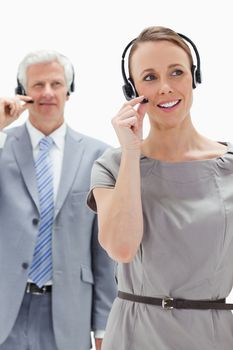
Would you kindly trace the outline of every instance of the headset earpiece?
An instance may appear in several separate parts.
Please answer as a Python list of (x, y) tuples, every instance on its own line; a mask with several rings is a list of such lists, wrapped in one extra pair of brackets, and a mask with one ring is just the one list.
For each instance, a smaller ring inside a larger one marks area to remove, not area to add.
[(196, 70), (197, 72), (196, 67), (195, 65), (192, 65), (191, 69), (192, 79), (192, 85), (193, 89), (195, 89), (197, 85), (197, 83)]
[(126, 84), (122, 86), (123, 91), (124, 95), (127, 100), (130, 100), (137, 97), (138, 95), (134, 86), (132, 79), (129, 78)]
[(70, 92), (74, 92), (75, 91), (74, 80), (73, 80), (70, 86)]
[(201, 73), (197, 68), (195, 65), (192, 65), (191, 69), (192, 77), (192, 86), (194, 90), (197, 86), (197, 84), (200, 84), (202, 82), (201, 77)]
[(70, 85), (69, 94), (75, 91), (75, 72), (73, 67), (72, 65), (72, 70), (73, 74), (72, 81)]
[(202, 83), (202, 79), (201, 70), (200, 69), (196, 69), (195, 75), (196, 79), (196, 82), (200, 84)]
[(20, 95), (26, 95), (26, 92), (23, 86), (20, 82), (18, 78), (17, 79), (17, 85), (15, 89), (15, 94)]
[(72, 81), (70, 85), (69, 91), (67, 92), (67, 96), (70, 96), (70, 93), (74, 92), (75, 90), (74, 75), (74, 69), (73, 72), (73, 77)]

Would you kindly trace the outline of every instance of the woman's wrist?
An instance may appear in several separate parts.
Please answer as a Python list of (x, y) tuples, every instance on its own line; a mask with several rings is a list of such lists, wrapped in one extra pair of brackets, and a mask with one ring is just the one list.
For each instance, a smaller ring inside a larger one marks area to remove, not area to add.
[(127, 155), (131, 156), (129, 157), (135, 156), (140, 158), (141, 153), (141, 149), (139, 148), (131, 148), (126, 147), (122, 148), (122, 154)]

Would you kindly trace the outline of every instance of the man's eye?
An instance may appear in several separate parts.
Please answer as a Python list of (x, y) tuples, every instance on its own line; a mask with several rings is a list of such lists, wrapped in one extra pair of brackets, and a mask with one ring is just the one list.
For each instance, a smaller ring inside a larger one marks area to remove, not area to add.
[(61, 86), (61, 82), (57, 81), (54, 81), (51, 86), (54, 88), (60, 87)]
[(173, 71), (171, 75), (174, 76), (179, 76), (183, 74), (183, 71), (179, 69), (175, 69), (177, 70)]
[(156, 79), (155, 75), (151, 74), (150, 74), (144, 77), (145, 82), (146, 81), (151, 81)]

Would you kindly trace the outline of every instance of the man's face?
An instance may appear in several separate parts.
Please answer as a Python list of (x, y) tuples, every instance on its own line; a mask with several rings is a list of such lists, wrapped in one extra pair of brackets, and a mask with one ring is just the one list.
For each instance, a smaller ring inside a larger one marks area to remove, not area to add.
[(51, 132), (59, 127), (64, 121), (64, 108), (65, 104), (68, 99), (67, 92), (68, 90), (64, 73), (64, 68), (56, 61), (53, 62), (34, 64), (28, 67), (27, 72), (27, 82), (26, 91), (28, 96), (32, 97), (34, 103), (29, 108), (29, 118), (32, 124), (38, 129), (45, 133), (47, 128), (49, 132)]

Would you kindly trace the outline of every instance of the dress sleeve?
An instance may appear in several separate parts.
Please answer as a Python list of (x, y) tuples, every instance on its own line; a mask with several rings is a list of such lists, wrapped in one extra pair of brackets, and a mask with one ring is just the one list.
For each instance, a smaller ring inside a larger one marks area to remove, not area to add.
[(87, 204), (95, 213), (97, 210), (95, 199), (93, 195), (93, 189), (97, 187), (108, 188), (114, 188), (119, 169), (120, 157), (120, 153), (119, 149), (107, 149), (102, 156), (95, 161), (92, 168), (91, 177), (91, 181), (90, 190), (87, 197)]

